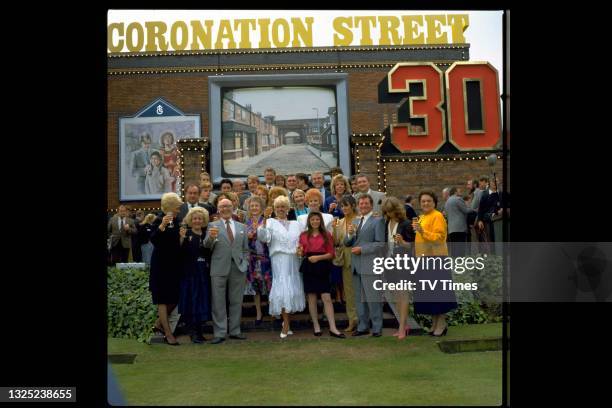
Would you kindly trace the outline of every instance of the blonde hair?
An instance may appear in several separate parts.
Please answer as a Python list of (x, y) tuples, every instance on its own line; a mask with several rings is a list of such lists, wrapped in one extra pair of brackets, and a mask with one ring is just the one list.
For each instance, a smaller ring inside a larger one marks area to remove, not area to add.
[(161, 201), (161, 208), (164, 213), (167, 213), (181, 206), (183, 202), (177, 194), (172, 192), (162, 194)]
[(398, 218), (399, 222), (403, 221), (407, 219), (406, 215), (406, 211), (402, 202), (398, 198), (390, 196), (383, 199), (381, 207), (381, 212), (385, 219), (389, 220), (393, 217)]
[(193, 215), (196, 215), (196, 213), (202, 216), (204, 220), (203, 225), (203, 227), (207, 226), (209, 222), (209, 215), (208, 211), (204, 208), (196, 206), (196, 207), (191, 208), (185, 217), (184, 216), (183, 222), (189, 226), (191, 226), (192, 220)]
[(330, 184), (330, 190), (332, 195), (335, 195), (335, 184), (340, 181), (344, 183), (345, 189), (345, 194), (350, 194), (352, 193), (352, 189), (350, 185), (350, 184), (345, 176), (341, 174), (337, 174), (339, 175), (334, 176)]
[(150, 224), (155, 220), (156, 216), (155, 214), (151, 213), (150, 213), (146, 215), (141, 222), (140, 225)]
[(274, 206), (275, 207), (285, 205), (283, 206), (289, 207), (290, 205), (288, 197), (283, 195), (279, 195), (281, 196), (276, 197), (273, 204)]
[(212, 184), (209, 182), (205, 181), (200, 183), (200, 189), (207, 189), (212, 190)]
[(257, 202), (260, 206), (261, 214), (259, 215), (262, 215), (264, 210), (266, 207), (266, 205), (264, 201), (261, 197), (255, 195), (250, 197), (247, 201), (248, 201), (247, 210), (247, 217), (251, 218), (252, 215), (250, 209), (250, 204), (253, 202)]
[(284, 188), (279, 186), (275, 186), (271, 188), (270, 189), (268, 194), (269, 200), (274, 200), (279, 196), (288, 196), (287, 190)]
[(260, 191), (265, 192), (266, 196), (265, 202), (265, 206), (267, 206), (269, 201), (269, 193), (268, 189), (264, 186), (260, 184), (261, 185), (258, 185), (256, 189), (256, 193)]

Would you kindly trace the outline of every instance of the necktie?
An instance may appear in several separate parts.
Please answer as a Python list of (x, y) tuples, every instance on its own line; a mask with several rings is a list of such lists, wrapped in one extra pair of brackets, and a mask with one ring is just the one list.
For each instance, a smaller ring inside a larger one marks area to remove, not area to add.
[(362, 216), (359, 223), (356, 233), (356, 237), (358, 237), (359, 233), (363, 223), (364, 217)]
[(233, 243), (234, 239), (233, 233), (231, 228), (230, 221), (228, 220), (226, 220), (226, 227), (227, 233), (230, 243)]
[(120, 228), (123, 232), (124, 224), (124, 218), (121, 218)]

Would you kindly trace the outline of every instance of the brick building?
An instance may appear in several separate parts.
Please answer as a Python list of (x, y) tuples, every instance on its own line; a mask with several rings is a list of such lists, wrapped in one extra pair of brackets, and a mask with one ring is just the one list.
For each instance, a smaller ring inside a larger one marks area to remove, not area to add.
[[(119, 205), (118, 166), (118, 121), (120, 117), (131, 115), (156, 98), (162, 97), (185, 112), (192, 114), (200, 114), (203, 143), (190, 142), (182, 144), (183, 164), (183, 181), (187, 183), (198, 180), (198, 175), (202, 168), (209, 170), (209, 147), (206, 143), (209, 136), (209, 118), (208, 77), (230, 75), (261, 75), (329, 73), (347, 73), (350, 153), (352, 174), (361, 173), (368, 175), (373, 186), (395, 196), (416, 195), (420, 189), (427, 188), (439, 192), (446, 186), (464, 186), (467, 180), (495, 171), (500, 183), (508, 172), (509, 154), (502, 149), (501, 143), (484, 150), (461, 151), (447, 141), (436, 151), (425, 153), (401, 153), (390, 141), (390, 125), (400, 122), (398, 113), (405, 105), (406, 98), (392, 98), (387, 91), (387, 74), (399, 62), (432, 62), (443, 72), (456, 61), (469, 61), (469, 44), (363, 47), (237, 50), (222, 50), (180, 53), (108, 54), (108, 207), (111, 211)], [(234, 136), (222, 142), (230, 147), (235, 158), (272, 149), (283, 143), (279, 130), (272, 117), (266, 117), (226, 98), (223, 102), (223, 130)], [(136, 201), (127, 203), (134, 208), (159, 208), (159, 201)], [(499, 158), (492, 169), (485, 158), (492, 153)], [(300, 171), (298, 159), (295, 172)], [(417, 121), (410, 126), (421, 126)], [(330, 112), (319, 112), (323, 116)]]

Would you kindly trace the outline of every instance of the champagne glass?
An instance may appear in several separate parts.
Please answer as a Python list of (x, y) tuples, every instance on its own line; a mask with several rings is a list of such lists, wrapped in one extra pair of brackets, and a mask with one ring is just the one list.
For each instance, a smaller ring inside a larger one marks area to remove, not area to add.
[[(173, 219), (169, 222), (168, 226), (169, 228), (173, 228), (174, 227), (173, 220)], [(168, 215), (172, 217), (174, 217), (174, 213), (173, 212), (169, 212), (165, 215)]]
[[(416, 217), (413, 217), (412, 221), (418, 225), (420, 225), (420, 223), (422, 216), (420, 215)], [(417, 231), (415, 227), (415, 232)]]

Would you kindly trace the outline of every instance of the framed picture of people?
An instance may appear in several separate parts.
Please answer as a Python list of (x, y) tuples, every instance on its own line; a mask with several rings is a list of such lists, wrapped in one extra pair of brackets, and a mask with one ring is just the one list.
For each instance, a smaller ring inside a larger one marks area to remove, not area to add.
[(120, 200), (125, 201), (159, 200), (164, 193), (175, 192), (180, 195), (181, 184), (180, 155), (177, 142), (182, 139), (201, 138), (200, 115), (186, 115), (176, 108), (160, 98), (143, 109), (134, 116), (119, 118), (119, 156)]

